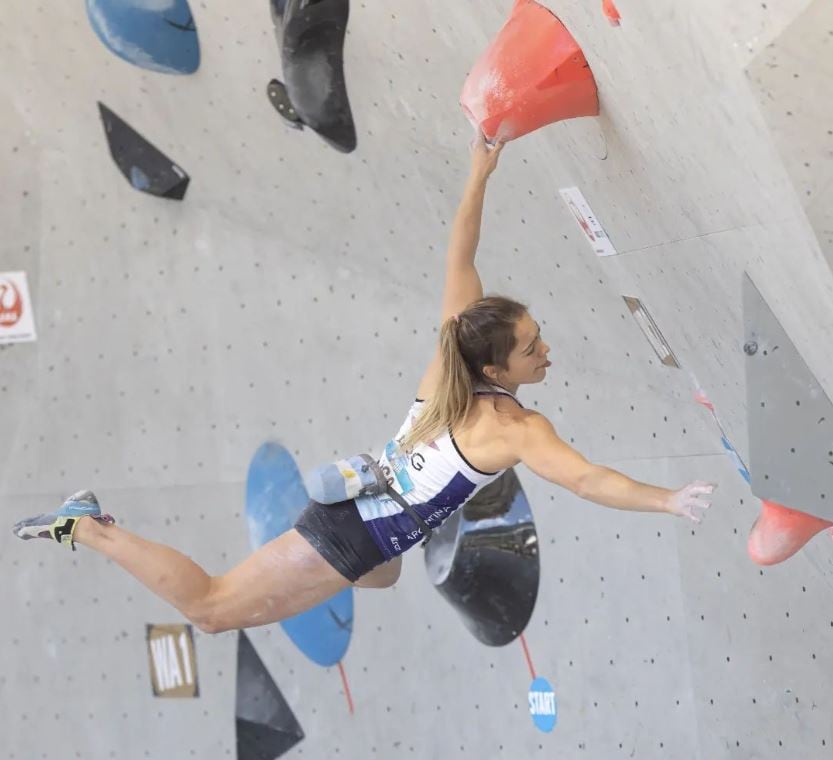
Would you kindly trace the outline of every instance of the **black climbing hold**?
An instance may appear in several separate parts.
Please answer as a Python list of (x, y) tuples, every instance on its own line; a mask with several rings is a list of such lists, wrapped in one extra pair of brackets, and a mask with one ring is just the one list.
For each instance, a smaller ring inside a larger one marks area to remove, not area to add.
[(270, 101), (277, 111), (287, 122), (289, 126), (298, 129), (303, 129), (303, 123), (294, 108), (289, 98), (284, 84), (277, 79), (273, 79), (269, 83), (267, 90)]
[(529, 504), (514, 470), (509, 469), (497, 480), (480, 491), (462, 510), (458, 510), (434, 532), (432, 540), (426, 547), (424, 557), (429, 577), (437, 589), (459, 613), (465, 625), (478, 640), (487, 645), (500, 646), (508, 644), (523, 632), (531, 617), (537, 597), (540, 573), (537, 536)]
[(236, 708), (237, 760), (275, 760), (304, 738), (304, 733), (294, 714), (245, 633), (240, 630), (238, 638)]
[(186, 192), (190, 179), (187, 174), (125, 122), (103, 104), (99, 102), (99, 109), (112, 157), (127, 180), (135, 189), (163, 198), (182, 200)]
[[(356, 149), (357, 139), (345, 82), (343, 59), (343, 47), (349, 15), (349, 0), (269, 0), (280, 43), (284, 80), (284, 93), (279, 92), (280, 83), (277, 79), (269, 83), (269, 99), (276, 105), (287, 100), (299, 122), (311, 128), (333, 147), (346, 153)], [(287, 117), (286, 103), (283, 111), (279, 110), (282, 116)]]

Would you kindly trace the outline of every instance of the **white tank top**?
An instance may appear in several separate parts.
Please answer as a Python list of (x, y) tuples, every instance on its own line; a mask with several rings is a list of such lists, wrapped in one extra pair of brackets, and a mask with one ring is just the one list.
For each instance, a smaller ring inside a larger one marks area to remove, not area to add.
[[(484, 487), (502, 475), (504, 470), (491, 473), (481, 471), (471, 465), (459, 450), (449, 430), (430, 443), (418, 443), (409, 456), (396, 445), (409, 431), (422, 410), (425, 400), (417, 399), (411, 407), (407, 417), (394, 439), (388, 443), (379, 460), (391, 487), (409, 503), (430, 528), (435, 529), (457, 509), (462, 506)], [(392, 559), (422, 540), (423, 534), (413, 519), (392, 497), (383, 494), (360, 497), (355, 500), (362, 518), (371, 536), (387, 560)], [(475, 395), (505, 395), (519, 403), (511, 393), (497, 386), (476, 386)]]

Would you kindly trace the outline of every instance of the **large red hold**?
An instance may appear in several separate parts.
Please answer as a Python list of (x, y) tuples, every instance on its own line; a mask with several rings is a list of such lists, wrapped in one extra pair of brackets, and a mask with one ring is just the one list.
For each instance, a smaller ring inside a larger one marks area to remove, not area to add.
[(592, 72), (580, 47), (561, 21), (549, 10), (533, 0), (516, 0), (510, 17), (491, 44), (473, 67), (463, 87), (460, 103), (469, 120), (483, 131), (489, 141), (507, 141), (520, 137), (548, 124), (569, 118), (599, 115), (598, 93)]
[(797, 552), (813, 537), (822, 530), (833, 527), (833, 522), (766, 500), (762, 500), (762, 509), (749, 534), (747, 545), (747, 551), (750, 558), (759, 565), (772, 565), (782, 562)]

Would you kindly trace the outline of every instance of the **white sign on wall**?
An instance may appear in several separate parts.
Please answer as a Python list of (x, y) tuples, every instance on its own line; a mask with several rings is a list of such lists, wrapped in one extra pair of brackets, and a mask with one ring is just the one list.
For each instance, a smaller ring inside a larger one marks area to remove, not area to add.
[(36, 340), (36, 336), (33, 311), (26, 273), (22, 272), (0, 272), (0, 344), (4, 344), (20, 342), (32, 342)]
[(586, 238), (593, 248), (594, 252), (599, 256), (617, 255), (617, 251), (593, 213), (582, 193), (577, 187), (559, 189), (560, 194), (577, 221)]

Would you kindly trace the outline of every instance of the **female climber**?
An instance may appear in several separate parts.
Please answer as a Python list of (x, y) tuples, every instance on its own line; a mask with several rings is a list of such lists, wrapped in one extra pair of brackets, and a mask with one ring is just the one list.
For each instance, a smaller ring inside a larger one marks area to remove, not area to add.
[(484, 297), (475, 262), (487, 181), (497, 165), (503, 145), (488, 146), (482, 134), (473, 142), (470, 174), (452, 228), (447, 255), (439, 345), (419, 387), (406, 421), (378, 460), (398, 498), (382, 493), (326, 505), (311, 500), (292, 529), (265, 545), (224, 575), (213, 577), (180, 552), (121, 529), (101, 509), (92, 491), (82, 491), (69, 498), (58, 511), (25, 520), (13, 527), (18, 538), (50, 538), (75, 549), (75, 544), (86, 546), (113, 560), (203, 631), (211, 633), (273, 623), (307, 610), (347, 587), (381, 588), (391, 586), (399, 577), (402, 552), (420, 542), (426, 529), (433, 529), (507, 469), (522, 462), (537, 475), (590, 501), (620, 509), (668, 513), (701, 522), (696, 511), (711, 506), (697, 497), (711, 493), (715, 485), (699, 481), (674, 491), (637, 482), (614, 470), (593, 464), (562, 440), (545, 416), (524, 408), (514, 396), (521, 385), (541, 382), (547, 374), (549, 348), (538, 325), (523, 305), (503, 297)]

